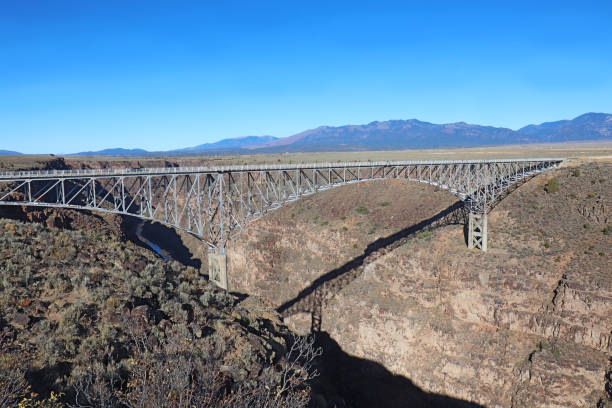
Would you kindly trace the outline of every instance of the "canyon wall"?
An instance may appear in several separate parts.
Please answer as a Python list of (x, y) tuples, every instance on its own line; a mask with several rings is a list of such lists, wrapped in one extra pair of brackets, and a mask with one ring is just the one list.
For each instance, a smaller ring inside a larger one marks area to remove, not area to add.
[[(406, 378), (425, 391), (458, 398), (491, 407), (594, 407), (608, 400), (610, 361), (612, 354), (612, 235), (604, 228), (612, 222), (612, 165), (592, 164), (546, 172), (522, 186), (494, 208), (489, 217), (489, 252), (466, 249), (463, 226), (450, 223), (431, 224), (428, 230), (410, 228), (440, 213), (456, 201), (452, 195), (428, 186), (399, 181), (369, 182), (322, 192), (281, 209), (250, 226), (230, 251), (230, 282), (232, 289), (259, 296), (278, 309), (295, 329), (306, 332), (313, 328), (332, 338), (347, 354), (379, 363), (394, 374)], [(365, 406), (361, 390), (368, 384), (348, 384), (336, 379), (354, 406)], [(557, 193), (546, 193), (544, 184), (556, 176), (561, 187)], [(339, 375), (351, 379), (349, 372)]]

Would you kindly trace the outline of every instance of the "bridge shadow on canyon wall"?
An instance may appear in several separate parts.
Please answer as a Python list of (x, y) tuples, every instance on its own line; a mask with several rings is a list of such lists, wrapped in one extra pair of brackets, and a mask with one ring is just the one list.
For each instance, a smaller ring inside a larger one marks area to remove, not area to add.
[[(467, 210), (462, 201), (459, 201), (430, 218), (413, 225), (386, 237), (382, 237), (368, 245), (363, 254), (349, 261), (343, 265), (317, 278), (311, 285), (304, 289), (293, 299), (279, 306), (277, 310), (284, 318), (299, 313), (311, 313), (312, 321), (311, 331), (316, 332), (321, 330), (322, 309), (332, 298), (361, 274), (366, 265), (374, 261), (381, 256), (403, 245), (420, 233), (449, 225), (466, 225)], [(464, 236), (468, 232), (464, 226)]]
[[(313, 392), (324, 395), (330, 407), (350, 407), (354, 408), (377, 407), (471, 408), (482, 408), (482, 406), (471, 402), (424, 391), (407, 378), (392, 373), (381, 364), (370, 360), (350, 355), (342, 350), (340, 346), (327, 332), (321, 331), (322, 312), (332, 298), (347, 285), (361, 274), (366, 265), (381, 256), (403, 245), (420, 233), (449, 225), (465, 225), (468, 212), (463, 202), (459, 201), (432, 217), (389, 236), (381, 238), (371, 243), (360, 256), (323, 275), (292, 299), (276, 309), (284, 318), (297, 313), (307, 313), (311, 315), (311, 331), (314, 335), (318, 346), (322, 348), (323, 354), (317, 366), (321, 376), (313, 381)], [(464, 227), (464, 234), (468, 233)]]
[(312, 387), (316, 400), (318, 395), (323, 395), (330, 408), (370, 408), (374, 407), (393, 408), (485, 408), (479, 404), (439, 394), (426, 392), (417, 386), (408, 378), (393, 374), (382, 365), (373, 361), (352, 356), (343, 351), (337, 342), (327, 332), (317, 332), (316, 337), (316, 344), (324, 350), (316, 366), (321, 375), (313, 380)]

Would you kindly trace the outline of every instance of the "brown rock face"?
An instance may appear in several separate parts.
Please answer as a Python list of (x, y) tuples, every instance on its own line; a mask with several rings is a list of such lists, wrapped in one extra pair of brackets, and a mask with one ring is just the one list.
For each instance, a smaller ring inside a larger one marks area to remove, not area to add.
[[(489, 407), (595, 407), (610, 400), (610, 384), (606, 385), (612, 353), (612, 235), (603, 233), (612, 207), (612, 165), (583, 165), (578, 173), (565, 169), (541, 175), (518, 189), (493, 209), (489, 216), (489, 252), (466, 249), (463, 226), (435, 219), (455, 202), (453, 196), (422, 185), (388, 181), (341, 187), (297, 202), (252, 225), (230, 251), (230, 279), (234, 289), (261, 296), (280, 310), (287, 320), (302, 331), (321, 329), (321, 336), (331, 338), (345, 354), (382, 366), (393, 375), (432, 395), (445, 396)], [(334, 372), (335, 388), (351, 406), (368, 406), (368, 373), (357, 376), (340, 368)], [(550, 195), (542, 188), (549, 178), (558, 177), (561, 191)], [(406, 402), (380, 396), (379, 406), (406, 406)]]

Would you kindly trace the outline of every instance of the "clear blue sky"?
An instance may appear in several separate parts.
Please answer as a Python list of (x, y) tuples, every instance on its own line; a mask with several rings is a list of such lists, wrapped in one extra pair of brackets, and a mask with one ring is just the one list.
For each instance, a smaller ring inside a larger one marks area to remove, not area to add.
[(0, 0), (0, 148), (31, 153), (64, 153), (113, 147), (159, 150), (186, 147), (229, 137), (260, 135), (286, 136), (321, 125), (363, 124), (375, 120), (416, 118), (437, 123), (459, 121), (516, 128), (527, 124), (572, 117), (591, 111), (612, 113), (612, 1), (589, 2), (487, 1), (358, 2), (306, 1), (252, 2), (61, 0)]

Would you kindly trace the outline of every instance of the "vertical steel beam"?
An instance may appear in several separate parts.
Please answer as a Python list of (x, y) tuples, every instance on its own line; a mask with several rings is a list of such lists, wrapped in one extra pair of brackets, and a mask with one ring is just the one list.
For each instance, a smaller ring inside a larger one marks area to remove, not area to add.
[(225, 248), (226, 240), (226, 230), (225, 219), (224, 186), (223, 187), (224, 181), (223, 173), (218, 173), (218, 191), (219, 189), (218, 197), (219, 221), (219, 230), (220, 236), (219, 241), (219, 248)]

